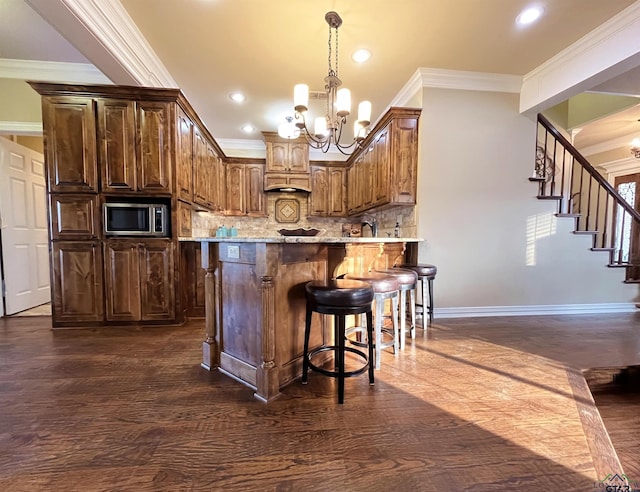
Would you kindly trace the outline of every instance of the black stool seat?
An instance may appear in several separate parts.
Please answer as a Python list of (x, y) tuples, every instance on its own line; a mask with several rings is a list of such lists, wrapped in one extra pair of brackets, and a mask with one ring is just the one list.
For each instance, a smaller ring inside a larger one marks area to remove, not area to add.
[(437, 268), (435, 265), (427, 264), (406, 264), (395, 268), (409, 269), (415, 272), (418, 276), (427, 277), (434, 277), (437, 273)]
[(317, 305), (321, 305), (337, 307), (350, 307), (350, 308), (370, 305), (373, 299), (373, 292), (370, 284), (361, 281), (345, 279), (333, 279), (325, 282), (321, 281), (314, 281), (307, 283), (305, 287), (307, 294), (307, 298)]
[[(305, 326), (302, 383), (306, 385), (309, 368), (326, 376), (337, 378), (338, 382), (338, 401), (341, 405), (344, 400), (344, 379), (364, 372), (368, 369), (370, 384), (374, 384), (373, 344), (369, 343), (368, 354), (361, 350), (351, 347), (345, 347), (345, 316), (364, 313), (367, 318), (368, 340), (372, 340), (373, 328), (371, 305), (374, 298), (374, 292), (370, 284), (361, 281), (341, 279), (333, 279), (325, 281), (315, 281), (309, 282), (305, 285), (306, 297), (306, 319)], [(335, 345), (323, 345), (311, 351), (309, 349), (309, 344), (312, 316), (313, 312), (334, 315), (334, 332)], [(312, 363), (313, 357), (324, 352), (334, 352), (335, 370), (330, 370)], [(363, 364), (359, 368), (349, 371), (345, 370), (345, 352), (353, 354), (362, 360)]]

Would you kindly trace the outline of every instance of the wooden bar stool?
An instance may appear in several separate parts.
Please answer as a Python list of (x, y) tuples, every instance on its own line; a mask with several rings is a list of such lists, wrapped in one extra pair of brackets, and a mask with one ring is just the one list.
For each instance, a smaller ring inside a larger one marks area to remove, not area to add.
[(400, 297), (399, 300), (399, 312), (400, 328), (398, 332), (399, 340), (399, 347), (402, 351), (405, 347), (406, 319), (406, 305), (407, 301), (406, 294), (408, 291), (410, 295), (410, 308), (411, 318), (410, 335), (412, 339), (415, 338), (415, 329), (416, 297), (415, 292), (417, 284), (417, 274), (413, 270), (401, 268), (391, 268), (389, 269), (375, 270), (376, 272), (381, 273), (395, 277), (399, 284)]
[[(349, 279), (362, 281), (370, 284), (374, 292), (375, 314), (374, 322), (375, 352), (375, 368), (380, 369), (381, 349), (393, 346), (394, 350), (394, 354), (398, 354), (398, 310), (399, 284), (397, 280), (392, 276), (374, 272), (368, 272), (359, 274), (347, 274), (344, 278)], [(390, 299), (392, 312), (392, 331), (383, 328), (384, 310), (384, 304), (387, 299)], [(383, 342), (383, 336), (384, 332), (392, 336), (391, 341)], [(369, 344), (371, 345), (370, 338), (368, 338)], [(367, 319), (367, 329), (369, 326)]]
[[(368, 354), (358, 349), (345, 346), (345, 315), (365, 314), (367, 321), (367, 336), (369, 341), (373, 339), (372, 304), (374, 297), (373, 289), (369, 284), (355, 280), (333, 279), (326, 281), (313, 281), (305, 284), (306, 298), (306, 316), (304, 345), (302, 383), (307, 384), (307, 376), (309, 368), (326, 376), (337, 378), (338, 382), (338, 401), (341, 405), (344, 400), (344, 379), (365, 372), (368, 368), (369, 376), (369, 383), (374, 385), (373, 352), (373, 345), (370, 341), (368, 345)], [(309, 352), (309, 342), (312, 316), (313, 312), (334, 315), (335, 325), (335, 345), (325, 345)], [(315, 355), (327, 351), (334, 352), (335, 370), (329, 370), (313, 364), (312, 359)], [(357, 369), (349, 371), (345, 371), (345, 352), (351, 352), (364, 361), (363, 365)]]
[(427, 264), (405, 264), (398, 267), (400, 268), (413, 270), (418, 276), (418, 280), (422, 283), (422, 303), (416, 303), (417, 306), (422, 308), (423, 323), (426, 330), (427, 324), (426, 322), (428, 314), (428, 325), (431, 325), (433, 321), (433, 311), (434, 307), (433, 298), (433, 282), (437, 272), (437, 268), (435, 265)]

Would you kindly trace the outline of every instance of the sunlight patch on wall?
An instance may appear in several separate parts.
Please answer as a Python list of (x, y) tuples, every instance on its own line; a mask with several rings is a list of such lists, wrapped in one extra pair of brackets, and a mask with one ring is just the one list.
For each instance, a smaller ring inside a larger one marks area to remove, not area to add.
[(556, 218), (553, 213), (545, 213), (528, 217), (527, 222), (525, 261), (526, 261), (526, 266), (536, 266), (536, 242), (539, 240), (556, 234), (557, 226)]

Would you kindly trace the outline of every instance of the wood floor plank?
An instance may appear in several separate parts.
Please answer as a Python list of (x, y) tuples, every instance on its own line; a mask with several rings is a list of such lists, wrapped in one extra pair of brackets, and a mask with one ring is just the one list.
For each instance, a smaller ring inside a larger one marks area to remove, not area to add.
[[(216, 371), (210, 373), (199, 367), (204, 329), (201, 320), (179, 327), (51, 330), (48, 318), (0, 318), (0, 491), (148, 491), (166, 490), (311, 491), (492, 491), (591, 490), (606, 472), (640, 476), (626, 460), (640, 461), (637, 447), (619, 454), (626, 469), (621, 466), (599, 412), (580, 372), (585, 368), (640, 364), (640, 318), (634, 314), (605, 315), (459, 319), (437, 321), (425, 336), (421, 328), (402, 354), (385, 353), (373, 387), (364, 376), (346, 380), (345, 405), (337, 405), (335, 381), (312, 372), (307, 386), (295, 382), (283, 389), (282, 397), (266, 406), (254, 398), (250, 389)], [(612, 398), (606, 410), (620, 410)]]

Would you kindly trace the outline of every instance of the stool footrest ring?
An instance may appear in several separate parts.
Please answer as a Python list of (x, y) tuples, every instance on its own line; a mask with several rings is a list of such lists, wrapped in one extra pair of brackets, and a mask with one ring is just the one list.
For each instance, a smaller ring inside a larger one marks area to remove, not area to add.
[[(310, 352), (308, 355), (308, 366), (315, 371), (330, 377), (339, 377), (338, 371), (333, 371), (325, 369), (312, 363), (312, 357), (320, 353), (328, 351), (338, 352), (339, 348), (338, 346), (324, 346)], [(350, 352), (360, 357), (364, 361), (364, 365), (357, 369), (349, 371), (344, 371), (344, 377), (352, 377), (361, 374), (367, 370), (369, 366), (369, 360), (367, 355), (360, 350), (350, 347), (344, 347), (345, 352)]]

